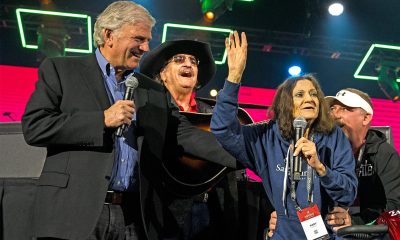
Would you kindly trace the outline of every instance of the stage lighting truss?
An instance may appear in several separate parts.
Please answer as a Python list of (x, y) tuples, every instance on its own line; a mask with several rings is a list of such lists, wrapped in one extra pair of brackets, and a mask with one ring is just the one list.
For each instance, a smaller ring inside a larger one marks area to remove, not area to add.
[[(27, 43), (27, 23), (23, 23), (23, 16), (32, 15), (37, 15), (37, 17), (49, 16), (57, 18), (57, 17), (66, 18), (70, 20), (76, 20), (85, 22), (82, 27), (78, 27), (78, 34), (87, 33), (87, 48), (65, 48), (65, 52), (86, 53), (92, 53), (93, 49), (92, 44), (92, 26), (91, 17), (88, 15), (63, 12), (59, 12), (42, 10), (29, 9), (21, 8), (16, 9), (16, 13), (19, 31), (21, 39), (22, 47), (30, 49), (38, 49), (38, 44)], [(30, 31), (34, 30), (36, 33), (36, 29), (31, 27)], [(78, 24), (82, 26), (82, 23)], [(39, 22), (38, 26), (41, 24)], [(86, 31), (84, 30), (86, 27)]]
[[(170, 23), (165, 23), (163, 28), (162, 39), (161, 41), (162, 43), (168, 40), (183, 39), (189, 39), (201, 41), (208, 42), (212, 39), (211, 46), (215, 61), (216, 64), (222, 64), (226, 63), (227, 51), (225, 48), (225, 39), (228, 35), (234, 31), (230, 29), (199, 26)], [(220, 50), (223, 49), (223, 51)]]
[[(400, 46), (379, 44), (372, 44), (356, 70), (354, 74), (354, 78), (360, 79), (373, 80), (378, 80), (378, 74), (376, 70), (377, 65), (381, 64), (383, 62), (391, 62), (395, 64), (400, 68)], [(400, 83), (400, 76), (397, 76), (396, 82)], [(394, 67), (396, 66), (391, 66)]]

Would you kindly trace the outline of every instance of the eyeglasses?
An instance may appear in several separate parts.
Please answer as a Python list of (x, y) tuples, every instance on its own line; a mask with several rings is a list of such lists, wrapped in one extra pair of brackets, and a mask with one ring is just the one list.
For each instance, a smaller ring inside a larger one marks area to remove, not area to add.
[(196, 66), (198, 66), (200, 62), (197, 58), (193, 56), (179, 55), (174, 55), (166, 64), (166, 65), (173, 61), (174, 62), (178, 64), (183, 64), (186, 60), (186, 58), (188, 58), (191, 65)]

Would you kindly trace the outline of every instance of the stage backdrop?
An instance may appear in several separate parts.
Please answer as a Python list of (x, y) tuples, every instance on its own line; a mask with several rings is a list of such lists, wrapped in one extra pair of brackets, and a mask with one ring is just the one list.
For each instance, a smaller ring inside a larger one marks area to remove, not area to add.
[[(0, 65), (0, 122), (20, 121), (26, 104), (30, 95), (34, 89), (34, 85), (37, 79), (37, 68), (33, 68), (14, 66)], [(389, 100), (383, 99), (372, 99), (374, 106), (374, 117), (372, 123), (373, 126), (391, 126), (395, 146), (398, 152), (400, 152), (400, 102), (395, 103)], [(244, 103), (258, 104), (270, 106), (272, 102), (275, 91), (275, 89), (265, 89), (242, 86), (240, 91), (239, 102)], [(266, 120), (266, 109), (246, 109), (250, 114), (254, 121)]]

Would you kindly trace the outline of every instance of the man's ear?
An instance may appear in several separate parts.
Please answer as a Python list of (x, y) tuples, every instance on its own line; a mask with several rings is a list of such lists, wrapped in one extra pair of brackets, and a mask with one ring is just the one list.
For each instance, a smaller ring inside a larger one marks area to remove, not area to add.
[(165, 67), (161, 69), (160, 74), (160, 78), (164, 84), (166, 81), (166, 77), (167, 79), (166, 74), (166, 67)]
[(368, 113), (364, 115), (363, 124), (364, 125), (369, 125), (372, 120), (372, 115)]
[(113, 33), (113, 31), (109, 29), (103, 29), (103, 36), (105, 44), (106, 45), (110, 47), (112, 47), (112, 40), (114, 36)]

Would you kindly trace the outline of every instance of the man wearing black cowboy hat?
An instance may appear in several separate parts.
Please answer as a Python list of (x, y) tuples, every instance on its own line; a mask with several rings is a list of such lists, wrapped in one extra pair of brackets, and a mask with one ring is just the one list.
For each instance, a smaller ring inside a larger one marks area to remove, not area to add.
[[(206, 43), (192, 40), (177, 40), (173, 41), (168, 41), (163, 43), (148, 53), (141, 63), (140, 72), (153, 78), (161, 76), (171, 62), (183, 64), (184, 62), (185, 69), (190, 69), (190, 65), (195, 72), (179, 72), (178, 74), (184, 77), (190, 77), (196, 81), (196, 89), (199, 89), (204, 86), (214, 77), (216, 70), (215, 63), (211, 51), (210, 45)], [(165, 86), (170, 90), (167, 83)], [(160, 79), (165, 83), (165, 76), (164, 80)], [(194, 89), (194, 86), (190, 88)]]
[[(210, 117), (212, 112), (212, 107), (206, 103), (195, 98), (195, 90), (199, 89), (204, 86), (212, 79), (215, 74), (216, 68), (209, 44), (197, 41), (189, 40), (177, 40), (175, 41), (167, 41), (148, 53), (141, 65), (141, 73), (142, 73), (162, 83), (168, 91), (171, 100), (171, 104), (179, 108), (182, 114), (185, 112), (198, 113), (207, 113)], [(187, 193), (183, 200), (174, 199), (170, 205), (169, 208), (182, 229), (180, 234), (182, 239), (236, 239), (237, 237), (235, 225), (237, 220), (237, 195), (235, 173), (233, 172), (229, 173), (225, 176), (225, 172), (222, 172), (223, 176), (216, 174), (221, 180), (216, 186), (210, 185), (210, 189), (204, 189), (203, 193), (194, 191)], [(189, 114), (188, 118), (194, 118), (197, 116)], [(220, 169), (225, 169), (221, 164)], [(199, 174), (204, 174), (200, 170)]]

